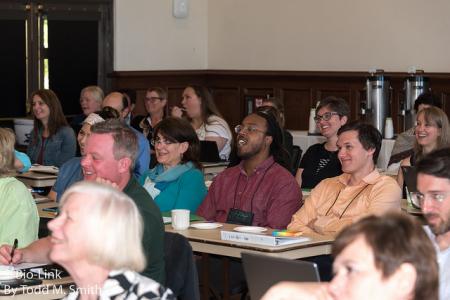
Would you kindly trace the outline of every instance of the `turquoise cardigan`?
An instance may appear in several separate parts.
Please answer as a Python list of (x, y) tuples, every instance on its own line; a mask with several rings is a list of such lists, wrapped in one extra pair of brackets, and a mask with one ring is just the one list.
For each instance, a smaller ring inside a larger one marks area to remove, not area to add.
[[(194, 213), (195, 213), (199, 205), (201, 204), (207, 193), (207, 189), (204, 182), (203, 174), (199, 169), (192, 167), (190, 163), (186, 164), (189, 168), (189, 169), (185, 171), (174, 179), (169, 181), (163, 181), (160, 185), (164, 186), (156, 197), (146, 186), (145, 182), (148, 177), (155, 177), (155, 174), (160, 174), (158, 177), (164, 174), (162, 165), (158, 164), (155, 168), (147, 171), (140, 177), (139, 181), (150, 194), (162, 212), (170, 211), (173, 209), (187, 209)], [(170, 172), (171, 170), (166, 171)]]

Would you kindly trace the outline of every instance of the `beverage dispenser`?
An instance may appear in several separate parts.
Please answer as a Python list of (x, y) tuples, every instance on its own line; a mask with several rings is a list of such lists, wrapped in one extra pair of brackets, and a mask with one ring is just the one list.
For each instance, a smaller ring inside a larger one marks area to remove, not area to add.
[(376, 70), (375, 72), (371, 72), (366, 81), (366, 100), (361, 103), (361, 112), (363, 119), (378, 129), (382, 134), (384, 136), (385, 119), (390, 116), (390, 85), (389, 78), (384, 76), (383, 70)]
[(410, 76), (405, 79), (404, 87), (405, 93), (405, 97), (402, 114), (404, 115), (404, 125), (405, 130), (415, 126), (416, 114), (414, 110), (414, 105), (415, 101), (419, 95), (429, 90), (429, 78), (423, 76), (423, 70), (417, 70), (416, 72), (410, 73)]

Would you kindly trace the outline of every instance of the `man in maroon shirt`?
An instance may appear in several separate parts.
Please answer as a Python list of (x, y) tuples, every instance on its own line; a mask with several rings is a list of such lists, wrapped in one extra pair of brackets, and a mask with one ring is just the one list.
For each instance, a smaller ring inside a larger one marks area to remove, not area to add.
[(268, 113), (258, 112), (246, 116), (241, 125), (236, 126), (235, 130), (237, 134), (237, 154), (241, 159), (240, 164), (227, 169), (217, 176), (211, 186), (205, 199), (196, 213), (208, 220), (238, 224), (260, 226), (279, 229), (286, 228), (292, 216), (302, 204), (302, 197), (300, 189), (294, 177), (282, 166), (287, 163), (285, 152), (282, 146), (282, 132), (274, 116)]

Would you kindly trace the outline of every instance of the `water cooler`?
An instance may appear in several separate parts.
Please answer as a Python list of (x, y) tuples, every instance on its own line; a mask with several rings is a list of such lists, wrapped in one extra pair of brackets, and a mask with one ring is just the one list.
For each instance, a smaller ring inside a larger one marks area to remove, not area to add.
[(402, 114), (404, 115), (404, 125), (405, 130), (410, 128), (415, 125), (416, 117), (416, 113), (414, 110), (414, 105), (415, 101), (419, 95), (425, 92), (429, 91), (429, 78), (423, 76), (423, 70), (417, 70), (416, 72), (410, 73), (410, 76), (406, 78), (404, 84), (405, 98), (402, 110)]
[(384, 76), (383, 70), (376, 70), (375, 72), (371, 72), (366, 81), (366, 100), (361, 102), (361, 114), (363, 119), (378, 129), (384, 137), (385, 119), (390, 116), (390, 90), (391, 90), (389, 78)]

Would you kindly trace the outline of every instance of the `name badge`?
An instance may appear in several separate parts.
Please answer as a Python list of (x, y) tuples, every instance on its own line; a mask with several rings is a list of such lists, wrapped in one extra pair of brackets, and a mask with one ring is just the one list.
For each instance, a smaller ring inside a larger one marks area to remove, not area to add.
[(226, 222), (228, 223), (242, 225), (251, 226), (253, 221), (254, 215), (254, 213), (232, 208), (231, 208), (228, 213)]

